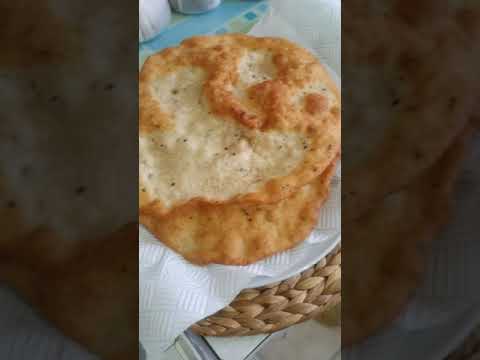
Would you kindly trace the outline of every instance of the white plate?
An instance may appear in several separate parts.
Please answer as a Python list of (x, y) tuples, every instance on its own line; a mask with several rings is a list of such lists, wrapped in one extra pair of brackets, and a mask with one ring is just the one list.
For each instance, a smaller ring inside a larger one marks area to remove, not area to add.
[(253, 279), (250, 284), (249, 287), (253, 288), (265, 286), (277, 282), (282, 281), (298, 274), (306, 270), (318, 262), (327, 255), (340, 243), (341, 237), (340, 235), (335, 235), (332, 239), (321, 244), (321, 246), (318, 251), (313, 254), (303, 263), (295, 266), (291, 268), (288, 272), (276, 275), (271, 277), (259, 276)]

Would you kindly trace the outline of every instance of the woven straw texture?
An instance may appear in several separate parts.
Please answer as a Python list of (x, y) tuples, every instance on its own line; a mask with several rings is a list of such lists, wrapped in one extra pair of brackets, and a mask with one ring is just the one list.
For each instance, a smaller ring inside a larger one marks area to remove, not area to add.
[(243, 336), (274, 332), (319, 316), (323, 312), (337, 305), (341, 300), (341, 248), (336, 248), (330, 254), (308, 270), (281, 282), (274, 283), (264, 287), (244, 290), (237, 296), (231, 304), (213, 315), (193, 325), (190, 329), (202, 336)]

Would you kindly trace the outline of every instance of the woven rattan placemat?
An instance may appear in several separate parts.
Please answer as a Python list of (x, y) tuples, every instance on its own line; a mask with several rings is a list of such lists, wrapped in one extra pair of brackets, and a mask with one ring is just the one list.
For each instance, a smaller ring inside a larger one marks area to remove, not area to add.
[(339, 246), (319, 262), (307, 270), (286, 280), (258, 288), (243, 290), (234, 300), (231, 304), (215, 314), (196, 323), (191, 328), (195, 333), (205, 336), (243, 336), (274, 332), (319, 316), (323, 312), (338, 304), (341, 299), (341, 250)]
[[(259, 288), (243, 290), (231, 304), (215, 314), (195, 324), (190, 328), (196, 333), (205, 336), (243, 336), (274, 332), (319, 316), (324, 312), (340, 303), (341, 299), (341, 249), (337, 248), (325, 258), (312, 267), (300, 274), (283, 281)], [(445, 360), (480, 360), (480, 324), (463, 343), (460, 347), (450, 354)]]

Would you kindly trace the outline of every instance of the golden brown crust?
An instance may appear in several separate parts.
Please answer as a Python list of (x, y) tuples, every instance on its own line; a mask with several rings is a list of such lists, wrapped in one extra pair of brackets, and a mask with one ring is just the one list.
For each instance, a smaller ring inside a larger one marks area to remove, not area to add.
[(177, 208), (166, 216), (160, 216), (155, 212), (143, 212), (140, 218), (142, 223), (165, 244), (193, 263), (202, 265), (213, 263), (235, 265), (244, 265), (252, 263), (276, 253), (290, 249), (306, 238), (318, 221), (318, 213), (322, 204), (328, 196), (330, 181), (335, 169), (335, 161), (327, 169), (322, 175), (290, 197), (275, 204), (258, 205), (240, 204), (231, 204), (213, 205), (200, 202), (187, 204)]
[(312, 115), (326, 111), (328, 108), (328, 101), (326, 97), (319, 94), (310, 94), (306, 96), (305, 103), (305, 108), (308, 113)]
[[(249, 127), (262, 128), (274, 128), (285, 130), (300, 127), (306, 127), (308, 123), (301, 114), (289, 113), (285, 110), (296, 110), (287, 106), (289, 102), (290, 88), (294, 86), (301, 87), (319, 79), (339, 98), (339, 91), (326, 72), (315, 57), (305, 50), (287, 40), (278, 38), (261, 38), (240, 34), (231, 34), (219, 36), (201, 36), (191, 38), (183, 42), (178, 50), (181, 54), (183, 46), (197, 50), (204, 54), (206, 49), (210, 49), (205, 60), (198, 54), (198, 61), (192, 63), (209, 69), (210, 78), (205, 84), (205, 92), (211, 102), (212, 110), (220, 115), (227, 115)], [(259, 105), (253, 112), (250, 108), (251, 103), (245, 104), (238, 100), (229, 87), (234, 85), (238, 78), (237, 68), (239, 59), (245, 50), (266, 49), (273, 54), (273, 62), (276, 66), (277, 76), (274, 80), (266, 81), (257, 85), (258, 89), (253, 92), (258, 95), (251, 98)], [(274, 123), (266, 123), (265, 118), (274, 119)], [(269, 102), (269, 106), (262, 106), (265, 101)], [(253, 122), (246, 119), (253, 118)], [(280, 106), (275, 108), (274, 103)]]
[[(257, 186), (254, 191), (243, 193), (221, 200), (203, 197), (191, 198), (185, 202), (227, 203), (240, 202), (263, 203), (272, 203), (291, 195), (298, 189), (320, 175), (332, 161), (340, 149), (340, 92), (325, 70), (310, 53), (286, 40), (275, 38), (260, 38), (237, 34), (218, 36), (199, 36), (184, 41), (177, 47), (167, 49), (148, 58), (143, 66), (140, 76), (139, 94), (140, 98), (140, 137), (144, 136), (156, 131), (166, 131), (175, 126), (173, 115), (164, 112), (151, 84), (160, 76), (174, 72), (183, 67), (198, 67), (204, 69), (207, 77), (202, 89), (203, 97), (207, 99), (209, 112), (226, 121), (233, 121), (241, 128), (253, 129), (265, 133), (273, 130), (301, 134), (307, 141), (301, 163), (291, 172), (284, 176), (277, 176)], [(245, 96), (239, 97), (234, 90), (238, 83), (240, 74), (238, 70), (240, 60), (245, 54), (261, 50), (269, 53), (275, 68), (275, 75), (270, 79), (253, 84), (245, 90)], [(145, 185), (141, 184), (140, 210), (143, 214), (154, 212), (165, 215), (174, 207), (185, 203), (181, 202), (169, 206), (150, 192)], [(293, 99), (300, 91), (300, 103), (295, 103)], [(311, 85), (321, 85), (320, 89), (310, 89)], [(305, 105), (301, 100), (301, 96), (305, 96)]]

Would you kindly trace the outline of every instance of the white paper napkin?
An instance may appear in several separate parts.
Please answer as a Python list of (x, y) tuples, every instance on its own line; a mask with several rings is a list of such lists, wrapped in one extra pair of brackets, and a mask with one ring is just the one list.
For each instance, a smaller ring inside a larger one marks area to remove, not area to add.
[[(321, 255), (329, 252), (340, 240), (340, 170), (334, 179), (330, 198), (322, 209), (317, 228), (303, 244), (294, 249), (246, 267), (237, 267), (216, 265), (205, 267), (194, 266), (156, 240), (145, 228), (140, 228), (140, 339), (150, 356), (167, 348), (178, 335), (194, 323), (228, 305), (241, 290), (249, 287), (278, 280), (297, 273), (317, 261)], [(252, 30), (252, 34), (260, 36), (282, 36), (313, 50), (324, 63), (336, 72), (340, 72), (340, 0), (304, 0), (301, 4), (284, 1), (272, 1), (272, 11), (258, 24)]]

